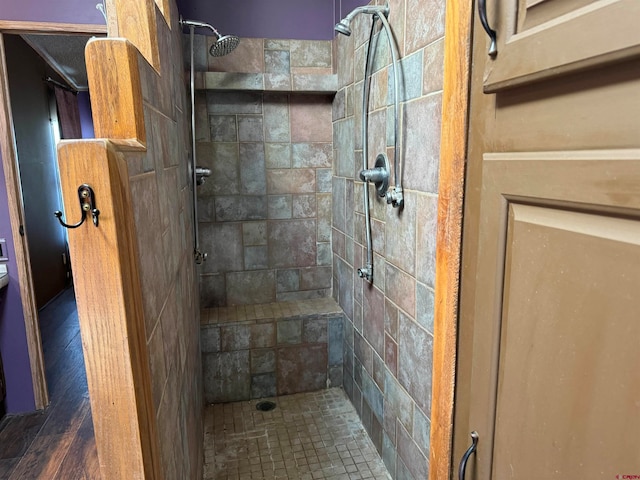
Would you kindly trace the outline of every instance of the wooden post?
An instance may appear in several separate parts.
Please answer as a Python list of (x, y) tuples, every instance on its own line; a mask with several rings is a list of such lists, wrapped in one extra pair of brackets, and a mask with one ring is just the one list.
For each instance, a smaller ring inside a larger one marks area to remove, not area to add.
[(81, 216), (78, 187), (83, 184), (89, 184), (94, 192), (99, 224), (95, 227), (90, 213), (82, 226), (69, 231), (69, 245), (74, 268), (74, 278), (83, 346), (100, 469), (104, 479), (162, 479), (147, 347), (144, 335), (144, 319), (138, 262), (137, 245), (126, 163), (123, 155), (117, 152), (113, 144), (106, 140), (60, 142), (58, 151), (65, 210), (64, 220), (70, 224), (78, 222)]

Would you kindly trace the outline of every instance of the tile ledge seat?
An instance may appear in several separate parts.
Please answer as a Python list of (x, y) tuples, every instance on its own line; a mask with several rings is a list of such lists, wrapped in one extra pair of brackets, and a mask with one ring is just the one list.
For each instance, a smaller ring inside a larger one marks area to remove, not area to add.
[(208, 308), (201, 310), (201, 325), (210, 325), (230, 323), (251, 323), (298, 317), (341, 314), (342, 310), (332, 297), (316, 299), (282, 302), (278, 302), (263, 304)]
[(195, 90), (235, 91), (276, 92), (310, 93), (317, 94), (335, 94), (338, 89), (338, 80), (336, 74), (285, 74), (218, 72), (196, 72), (195, 79)]

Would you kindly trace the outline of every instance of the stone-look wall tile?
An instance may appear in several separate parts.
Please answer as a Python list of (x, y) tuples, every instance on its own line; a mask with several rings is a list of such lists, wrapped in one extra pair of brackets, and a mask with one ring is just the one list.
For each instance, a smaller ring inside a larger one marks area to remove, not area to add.
[(207, 109), (210, 114), (230, 114), (234, 115), (241, 114), (258, 114), (262, 113), (262, 94), (249, 92), (223, 92), (208, 90), (206, 93)]
[(276, 365), (275, 359), (276, 357), (274, 348), (264, 348), (262, 349), (252, 349), (250, 354), (251, 362), (251, 374), (270, 373), (275, 372)]
[(235, 195), (233, 196), (217, 196), (215, 201), (216, 219), (217, 222), (245, 221), (248, 220), (260, 220), (267, 219), (267, 197), (264, 195)]
[(293, 168), (308, 168), (331, 167), (332, 163), (333, 151), (332, 143), (294, 143), (292, 146), (292, 154)]
[(435, 285), (435, 263), (437, 220), (437, 197), (428, 195), (419, 195), (417, 206), (419, 214), (417, 230), (417, 279), (433, 289)]
[(221, 343), (221, 351), (225, 352), (250, 349), (251, 325), (226, 325), (221, 327), (220, 331)]
[(368, 135), (369, 139), (368, 146), (369, 161), (368, 162), (369, 168), (373, 168), (377, 155), (381, 153), (386, 153), (387, 123), (386, 109), (382, 109), (371, 113), (369, 116), (369, 130)]
[(264, 75), (264, 80), (265, 90), (273, 91), (288, 92), (292, 90), (291, 82), (291, 78), (290, 74), (270, 74), (268, 73)]
[(336, 122), (334, 121), (345, 118), (346, 108), (346, 104), (347, 100), (346, 96), (347, 88), (342, 88), (336, 92), (332, 106), (332, 121)]
[(414, 478), (427, 478), (429, 473), (429, 464), (428, 459), (418, 448), (416, 444), (404, 428), (400, 426), (398, 429), (398, 454)]
[(287, 94), (264, 94), (264, 108), (265, 138), (267, 142), (289, 142), (291, 138), (289, 126), (289, 99)]
[(338, 258), (337, 261), (337, 277), (341, 290), (339, 300), (340, 307), (342, 308), (348, 318), (353, 319), (353, 291), (354, 272), (352, 267), (342, 260)]
[(397, 479), (396, 470), (396, 463), (397, 451), (395, 446), (392, 441), (387, 432), (383, 432), (383, 446), (381, 455), (386, 468), (392, 478)]
[(430, 437), (431, 423), (428, 417), (422, 413), (419, 408), (414, 410), (413, 429), (413, 437), (418, 447), (427, 458), (429, 458), (430, 448)]
[(269, 220), (268, 225), (269, 260), (270, 268), (297, 267), (310, 266), (315, 265), (316, 257), (316, 244), (315, 240), (316, 228), (316, 219), (312, 220)]
[(242, 142), (262, 142), (264, 139), (263, 117), (256, 115), (238, 115), (237, 119), (238, 125), (238, 140)]
[(290, 143), (265, 143), (265, 152), (266, 168), (271, 169), (282, 169), (291, 167), (291, 160), (292, 156)]
[(318, 242), (329, 242), (331, 239), (331, 225), (332, 203), (331, 193), (326, 193), (316, 195), (317, 211), (317, 220), (318, 224), (317, 237)]
[(283, 347), (277, 349), (277, 366), (278, 370), (277, 389), (278, 395), (285, 395), (297, 392), (301, 392), (318, 390), (325, 388), (327, 380), (327, 353), (326, 346), (320, 345), (303, 345), (305, 346)]
[(333, 178), (332, 192), (333, 196), (332, 200), (333, 214), (333, 226), (343, 232), (345, 231), (345, 218), (346, 196), (346, 184), (345, 179), (337, 177)]
[(210, 135), (211, 141), (218, 142), (237, 142), (237, 136), (236, 115), (209, 115)]
[(330, 266), (332, 261), (332, 257), (331, 244), (327, 242), (328, 243), (322, 242), (324, 243), (317, 243), (317, 264), (320, 266)]
[(276, 284), (276, 288), (278, 293), (283, 292), (288, 292), (295, 291), (299, 290), (300, 286), (300, 274), (299, 269), (277, 269)]
[(196, 116), (196, 142), (207, 142), (211, 141), (210, 135), (209, 114), (207, 110), (206, 93), (202, 91), (196, 91), (194, 100)]
[(390, 13), (388, 19), (392, 27), (398, 50), (399, 55), (401, 58), (405, 56), (404, 42), (405, 34), (405, 20), (406, 0), (389, 0)]
[(156, 233), (161, 229), (161, 223), (158, 192), (155, 174), (146, 174), (131, 181), (130, 185), (132, 198), (139, 199), (134, 210), (134, 218), (139, 238), (139, 244), (145, 248), (139, 248), (141, 288), (145, 293), (142, 298), (147, 332), (152, 332), (166, 297), (168, 287), (163, 262), (158, 262), (157, 253), (163, 251), (162, 237)]
[(327, 343), (328, 338), (327, 333), (327, 329), (328, 327), (326, 318), (312, 316), (303, 320), (302, 331), (302, 339), (303, 343)]
[(413, 423), (413, 413), (414, 411), (412, 399), (409, 395), (393, 376), (387, 371), (385, 378), (385, 398), (384, 429), (395, 442), (396, 436), (396, 425), (398, 423), (411, 432)]
[(224, 90), (235, 91), (239, 90), (258, 91), (264, 89), (264, 75), (261, 73), (224, 73), (208, 72), (199, 77), (204, 79), (204, 88), (211, 90)]
[(276, 299), (279, 302), (291, 302), (324, 298), (328, 297), (330, 294), (330, 289), (326, 289), (308, 290), (304, 291), (288, 292), (278, 293)]
[(258, 304), (274, 302), (276, 298), (275, 293), (275, 275), (273, 271), (268, 270), (264, 271), (256, 271), (234, 272), (227, 273), (226, 277), (227, 297), (227, 305), (237, 305)]
[(249, 195), (266, 195), (267, 191), (266, 184), (265, 157), (264, 148), (264, 144), (260, 143), (240, 143), (239, 148), (240, 176), (240, 190), (242, 194)]
[(385, 298), (385, 332), (389, 333), (392, 339), (397, 342), (398, 322), (398, 309), (392, 302)]
[(226, 293), (225, 278), (224, 274), (208, 274), (200, 276), (200, 290), (201, 306), (207, 308), (218, 307), (226, 305)]
[(209, 326), (201, 328), (201, 349), (203, 353), (217, 353), (221, 351), (220, 334), (220, 328), (218, 327)]
[[(224, 56), (218, 57), (209, 56), (208, 70), (214, 72), (258, 73), (264, 72), (265, 70), (263, 51), (263, 39), (259, 38), (242, 38), (236, 49), (229, 54)], [(215, 36), (208, 36), (208, 49), (217, 40)]]
[(434, 330), (434, 305), (435, 307), (434, 291), (421, 283), (417, 283), (416, 290), (416, 320), (428, 331), (433, 334)]
[(250, 222), (242, 224), (243, 238), (243, 244), (246, 246), (267, 245), (267, 240), (266, 233), (267, 227), (266, 222)]
[(293, 345), (302, 343), (302, 318), (289, 318), (287, 319), (283, 319), (277, 322), (277, 345), (283, 345), (291, 344)]
[(337, 76), (316, 73), (310, 74), (302, 74), (298, 73), (291, 76), (292, 80), (292, 91), (297, 92), (333, 92), (337, 90), (338, 84)]
[(332, 67), (332, 58), (331, 41), (290, 40), (291, 62), (291, 67)]
[(221, 353), (204, 355), (203, 360), (205, 401), (208, 403), (223, 403), (246, 399), (250, 397), (250, 365), (249, 350), (240, 350), (242, 351), (225, 352)]
[(344, 322), (344, 317), (340, 314), (339, 316), (335, 316), (328, 319), (327, 333), (328, 337), (327, 344), (328, 342), (328, 365), (343, 365), (343, 358)]
[(354, 132), (356, 125), (353, 118), (348, 118), (344, 120), (338, 121), (334, 124), (334, 147), (337, 152), (335, 160), (335, 173), (339, 176), (351, 178), (356, 168), (354, 152), (354, 148), (357, 148), (354, 142), (356, 138)]
[[(200, 226), (200, 241), (203, 251), (207, 252), (211, 252), (211, 257), (201, 266), (203, 273), (216, 273), (229, 271), (242, 270), (243, 267), (242, 262), (243, 253), (242, 246), (242, 224), (227, 223), (223, 224), (211, 224), (205, 223)], [(217, 255), (213, 252), (225, 252), (225, 255)]]
[(290, 50), (290, 39), (274, 39), (264, 38), (264, 49), (286, 50)]
[(443, 90), (444, 62), (444, 39), (441, 39), (424, 48), (423, 92), (425, 94)]
[(312, 169), (272, 169), (267, 171), (267, 193), (272, 194), (307, 193), (311, 193), (315, 192), (315, 171)]
[(239, 162), (238, 153), (238, 147), (236, 143), (196, 143), (198, 165), (212, 169), (212, 174), (203, 185), (199, 187), (198, 196), (233, 194), (240, 194), (240, 179), (238, 169)]
[(386, 236), (386, 245), (385, 254), (388, 261), (411, 275), (415, 274), (415, 258), (416, 254), (415, 250), (416, 240), (416, 211), (420, 211), (416, 202), (416, 195), (411, 192), (405, 192), (405, 208), (401, 209), (387, 209)]
[(244, 265), (246, 270), (262, 270), (268, 268), (268, 246), (250, 246), (248, 247), (244, 247)]
[(268, 219), (288, 219), (292, 218), (293, 199), (291, 195), (268, 195)]
[(322, 193), (331, 192), (332, 182), (332, 172), (330, 168), (317, 168), (316, 171), (316, 191)]
[(165, 356), (162, 328), (161, 322), (157, 322), (156, 327), (153, 331), (150, 338), (147, 343), (150, 359), (150, 363), (152, 386), (152, 390), (155, 409), (158, 410), (161, 402), (167, 377), (167, 370)]
[(290, 70), (290, 54), (289, 50), (265, 50), (264, 53), (265, 73), (289, 74)]
[(296, 143), (301, 142), (332, 142), (332, 132), (331, 117), (332, 113), (331, 101), (331, 97), (322, 97), (306, 95), (292, 95), (290, 98), (290, 113), (291, 141)]
[(312, 290), (316, 289), (329, 288), (332, 274), (332, 269), (329, 267), (308, 267), (299, 269), (300, 275), (300, 281), (299, 286), (301, 290)]
[(432, 360), (433, 352), (433, 337), (425, 330), (419, 327), (417, 323), (400, 312), (399, 321), (398, 364), (398, 379), (404, 388), (409, 392), (419, 408), (429, 417), (431, 413), (431, 394), (432, 374), (431, 369), (420, 369), (422, 375), (414, 375), (426, 359)]
[(384, 360), (385, 364), (392, 375), (397, 376), (397, 366), (398, 362), (397, 353), (398, 348), (396, 344), (389, 334), (385, 333), (385, 356)]
[(427, 45), (440, 38), (444, 35), (444, 22), (445, 4), (438, 0), (407, 0), (407, 11), (413, 13), (407, 16), (406, 22), (405, 45), (405, 53), (409, 54)]
[(292, 214), (293, 218), (316, 218), (316, 194), (304, 194), (302, 195), (293, 195)]
[[(389, 97), (389, 90), (393, 91), (392, 87), (393, 83), (393, 75), (390, 74), (389, 69), (382, 69), (373, 75), (371, 81), (370, 100), (372, 109), (377, 110), (385, 107), (393, 101), (393, 97)], [(403, 69), (399, 68), (399, 73)]]
[(364, 336), (371, 345), (380, 356), (384, 356), (384, 294), (376, 288), (369, 288), (364, 292), (363, 319), (363, 324)]
[[(335, 76), (334, 75), (333, 69), (329, 67), (291, 67), (291, 75), (308, 75), (329, 77)], [(336, 86), (333, 90), (337, 90)]]
[(251, 375), (251, 398), (259, 398), (272, 397), (277, 395), (277, 381), (275, 373), (267, 373), (265, 374)]
[[(337, 60), (338, 66), (337, 71), (339, 88), (341, 88), (352, 83), (354, 78), (354, 70), (355, 66), (354, 57), (354, 36), (347, 36), (339, 35), (336, 37), (337, 45)], [(364, 65), (362, 63), (357, 65)]]
[(392, 264), (386, 263), (386, 293), (387, 297), (412, 317), (415, 316), (415, 279), (404, 272), (396, 268)]

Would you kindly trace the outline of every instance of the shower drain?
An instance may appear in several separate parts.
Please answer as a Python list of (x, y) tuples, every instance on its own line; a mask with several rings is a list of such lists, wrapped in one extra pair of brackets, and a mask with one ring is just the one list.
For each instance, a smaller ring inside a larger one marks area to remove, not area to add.
[(264, 411), (270, 411), (276, 408), (276, 404), (274, 402), (268, 401), (261, 401), (257, 403), (256, 408), (257, 410)]

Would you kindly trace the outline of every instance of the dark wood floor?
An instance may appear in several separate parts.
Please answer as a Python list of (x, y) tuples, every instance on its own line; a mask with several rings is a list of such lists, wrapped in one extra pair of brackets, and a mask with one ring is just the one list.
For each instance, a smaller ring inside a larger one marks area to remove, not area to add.
[(0, 424), (0, 479), (16, 480), (30, 479), (59, 480), (96, 479), (100, 478), (82, 351), (79, 328), (73, 290), (69, 289), (40, 311), (40, 321), (47, 379), (51, 403), (45, 411), (24, 415), (6, 417)]

